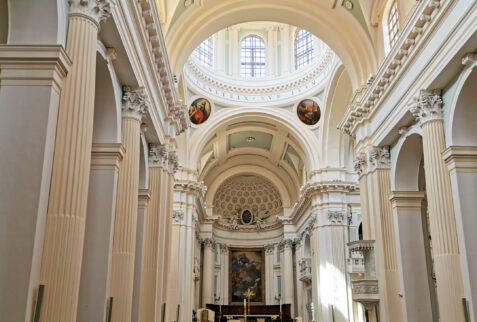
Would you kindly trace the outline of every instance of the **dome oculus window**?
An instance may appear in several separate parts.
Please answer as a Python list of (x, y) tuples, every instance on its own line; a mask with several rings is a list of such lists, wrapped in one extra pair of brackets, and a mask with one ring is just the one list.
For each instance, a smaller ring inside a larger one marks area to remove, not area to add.
[(209, 67), (213, 67), (213, 63), (214, 43), (214, 39), (213, 37), (209, 37), (209, 38), (202, 42), (194, 51), (194, 57), (203, 64)]
[(295, 65), (296, 69), (303, 67), (311, 63), (315, 56), (313, 35), (309, 32), (303, 29), (298, 29), (296, 33), (295, 42)]
[(252, 36), (248, 36), (242, 40), (241, 45), (241, 64), (240, 75), (243, 77), (248, 77), (257, 78), (265, 76), (265, 45), (263, 39), (257, 36), (253, 35)]

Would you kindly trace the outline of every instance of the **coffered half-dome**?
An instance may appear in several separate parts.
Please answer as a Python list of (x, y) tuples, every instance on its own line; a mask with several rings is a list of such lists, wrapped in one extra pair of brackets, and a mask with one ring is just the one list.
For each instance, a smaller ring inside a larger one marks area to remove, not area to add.
[(263, 229), (269, 227), (277, 222), (277, 215), (283, 214), (283, 202), (278, 190), (270, 181), (261, 176), (253, 174), (241, 174), (232, 177), (224, 181), (214, 195), (213, 204), (214, 205), (213, 212), (221, 217), (220, 223), (232, 229)]

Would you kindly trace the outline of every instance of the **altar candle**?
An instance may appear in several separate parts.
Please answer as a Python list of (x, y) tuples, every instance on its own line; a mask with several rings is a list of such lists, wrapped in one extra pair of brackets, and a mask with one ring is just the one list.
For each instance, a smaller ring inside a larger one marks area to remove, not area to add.
[(244, 299), (244, 306), (246, 309), (246, 299)]
[(279, 302), (280, 306), (280, 313), (282, 313), (282, 302), (281, 297)]
[(219, 304), (219, 311), (221, 314), (221, 304)]

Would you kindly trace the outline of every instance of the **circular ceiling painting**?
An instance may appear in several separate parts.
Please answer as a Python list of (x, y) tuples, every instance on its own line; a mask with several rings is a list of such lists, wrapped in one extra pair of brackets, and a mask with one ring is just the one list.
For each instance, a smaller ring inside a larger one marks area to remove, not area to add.
[(206, 121), (209, 117), (211, 113), (211, 104), (207, 99), (203, 98), (199, 98), (195, 100), (194, 100), (189, 109), (189, 115), (191, 122), (197, 125), (201, 124)]
[(316, 102), (310, 99), (305, 99), (298, 104), (297, 111), (297, 115), (298, 117), (304, 124), (309, 125), (314, 125), (320, 120), (321, 114), (320, 108)]

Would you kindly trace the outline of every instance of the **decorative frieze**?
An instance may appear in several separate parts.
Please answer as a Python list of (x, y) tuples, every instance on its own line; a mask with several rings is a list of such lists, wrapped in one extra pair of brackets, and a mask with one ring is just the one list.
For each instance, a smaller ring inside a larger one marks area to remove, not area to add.
[(438, 120), (442, 120), (443, 116), (442, 103), (441, 95), (440, 94), (441, 90), (434, 90), (429, 92), (422, 89), (418, 97), (414, 98), (413, 102), (409, 105), (409, 109), (415, 118), (420, 122), (421, 126), (430, 121)]
[(87, 17), (93, 20), (98, 25), (109, 17), (115, 4), (115, 0), (68, 0), (69, 6), (69, 16), (78, 15), (82, 15)]
[(123, 117), (127, 117), (136, 119), (141, 122), (143, 116), (146, 114), (149, 104), (147, 96), (143, 87), (139, 87), (137, 90), (133, 90), (129, 87), (125, 86), (123, 89), (123, 105), (122, 107)]

